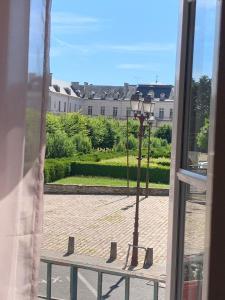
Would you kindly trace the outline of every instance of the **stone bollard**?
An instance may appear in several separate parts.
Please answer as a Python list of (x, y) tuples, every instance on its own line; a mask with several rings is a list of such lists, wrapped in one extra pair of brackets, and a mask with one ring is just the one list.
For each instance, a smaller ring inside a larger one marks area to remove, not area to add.
[(151, 267), (153, 264), (153, 248), (147, 248), (144, 262), (143, 268), (146, 268), (144, 269)]
[(71, 236), (69, 236), (68, 242), (68, 246), (67, 255), (69, 255), (74, 254), (75, 250), (75, 238)]
[(117, 256), (117, 242), (111, 242), (110, 252), (110, 256), (109, 260), (112, 261), (116, 260)]

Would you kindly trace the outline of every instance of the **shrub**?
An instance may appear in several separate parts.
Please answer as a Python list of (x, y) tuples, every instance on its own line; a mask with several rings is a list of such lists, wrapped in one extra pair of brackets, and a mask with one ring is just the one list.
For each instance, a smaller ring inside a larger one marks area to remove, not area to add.
[(76, 134), (72, 139), (76, 151), (82, 153), (86, 154), (91, 152), (92, 148), (91, 140), (89, 139), (90, 138), (81, 134)]
[(155, 130), (154, 135), (155, 137), (166, 140), (169, 144), (171, 143), (172, 135), (172, 129), (171, 125), (167, 124), (165, 124), (161, 126)]
[[(127, 167), (123, 165), (110, 165), (98, 163), (90, 162), (71, 162), (71, 176), (79, 175), (92, 176), (102, 176), (116, 178), (127, 179)], [(165, 183), (165, 184), (169, 183), (169, 178), (170, 168), (166, 166), (156, 165), (150, 165), (150, 181), (158, 183)], [(137, 169), (134, 165), (129, 168), (130, 180), (136, 180), (137, 173)], [(142, 166), (141, 171), (141, 180), (144, 181), (146, 176), (146, 168)]]
[(45, 160), (44, 177), (44, 179), (45, 183), (49, 183), (57, 180), (63, 178), (70, 176), (71, 172), (71, 163), (69, 160), (65, 160), (61, 159), (59, 160), (55, 159)]
[[(72, 159), (49, 159), (51, 160), (46, 160), (44, 173), (45, 177), (45, 182), (52, 182), (65, 177), (70, 176), (80, 175), (89, 176), (103, 176), (115, 178), (120, 178), (125, 179), (127, 175), (127, 169), (126, 165), (110, 164), (104, 163), (75, 161)], [(150, 167), (150, 181), (158, 183), (169, 183), (169, 178), (170, 168), (167, 166), (152, 164)], [(132, 166), (129, 168), (130, 178), (132, 180), (136, 180), (137, 169), (136, 166)], [(146, 167), (141, 167), (141, 180), (145, 181), (146, 171)]]
[(74, 147), (71, 139), (67, 137), (66, 133), (59, 131), (58, 131), (53, 134), (47, 134), (47, 138), (46, 155), (47, 158), (55, 158), (66, 157), (70, 157), (73, 155), (74, 151)]

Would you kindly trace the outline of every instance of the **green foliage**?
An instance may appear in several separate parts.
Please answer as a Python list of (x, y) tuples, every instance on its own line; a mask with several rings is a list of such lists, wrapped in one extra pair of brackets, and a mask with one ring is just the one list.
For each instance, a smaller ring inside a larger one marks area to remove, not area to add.
[(82, 115), (79, 113), (66, 113), (68, 114), (64, 114), (59, 117), (61, 120), (62, 126), (65, 132), (69, 137), (73, 137), (75, 135), (79, 133), (80, 134), (87, 135), (88, 131), (87, 130), (87, 120), (88, 120), (86, 116)]
[(115, 151), (118, 152), (124, 152), (124, 154), (127, 148), (128, 145), (128, 147), (129, 150), (136, 150), (138, 145), (137, 140), (133, 135), (129, 136), (128, 140), (128, 144), (127, 144), (127, 140), (125, 138), (121, 139), (117, 145), (115, 147)]
[(92, 146), (90, 138), (84, 135), (80, 134), (76, 134), (72, 139), (76, 151), (82, 153), (86, 154), (91, 152), (92, 148)]
[[(171, 152), (171, 146), (172, 145), (168, 144), (167, 140), (162, 139), (155, 137), (151, 137), (150, 144), (150, 155), (152, 158), (156, 158), (163, 157), (170, 158)], [(145, 138), (143, 144), (143, 149), (144, 147), (143, 154), (145, 155), (147, 154), (148, 140), (149, 139)]]
[[(82, 115), (78, 113), (71, 113), (59, 115), (54, 115), (49, 113), (47, 116), (46, 128), (47, 134), (47, 147), (46, 156), (47, 158), (68, 157), (76, 155), (81, 153), (85, 155), (94, 151), (95, 153), (94, 161), (98, 161), (101, 160), (101, 153), (99, 157), (99, 151), (112, 150), (113, 155), (117, 152), (122, 153), (126, 153), (126, 145), (127, 121), (102, 117), (90, 117)], [(161, 156), (170, 157), (170, 146), (167, 141), (161, 138), (151, 137), (151, 156), (156, 158)], [(128, 147), (131, 152), (137, 150), (137, 139), (139, 128), (139, 122), (136, 120), (129, 119), (129, 136)], [(146, 155), (148, 139), (144, 137), (143, 144), (143, 155)], [(164, 136), (168, 141), (168, 136)], [(73, 145), (73, 151), (72, 148), (72, 143)]]
[(54, 133), (59, 132), (63, 130), (62, 125), (62, 123), (60, 117), (50, 113), (49, 112), (46, 116), (46, 130), (47, 134), (56, 134)]
[(196, 151), (196, 135), (204, 125), (205, 123), (205, 119), (209, 117), (209, 111), (211, 92), (211, 79), (207, 76), (206, 75), (199, 78), (198, 81), (192, 80), (191, 99), (192, 97), (191, 117), (190, 128), (190, 132), (192, 133), (189, 138), (190, 140), (189, 142), (191, 151)]
[(60, 159), (48, 159), (50, 160), (45, 160), (44, 177), (45, 184), (46, 183), (47, 183), (55, 181), (59, 179), (64, 178), (69, 176), (71, 172), (71, 162), (68, 160)]
[(209, 124), (209, 120), (210, 119), (206, 118), (203, 127), (201, 127), (199, 132), (197, 136), (197, 144), (201, 151), (203, 152), (207, 152), (208, 146), (208, 138)]
[[(117, 164), (102, 162), (75, 161), (72, 159), (66, 159), (56, 160), (50, 159), (52, 160), (46, 160), (45, 167), (45, 182), (52, 182), (58, 179), (63, 178), (69, 176), (81, 175), (88, 176), (103, 176), (108, 177), (125, 179), (127, 175), (127, 170), (126, 165), (120, 164), (122, 165)], [(167, 184), (169, 181), (169, 176), (170, 170), (169, 166), (165, 166), (158, 164), (152, 164), (150, 167), (150, 182), (163, 183)], [(130, 180), (136, 180), (137, 170), (136, 166), (130, 166)], [(141, 167), (141, 180), (144, 181), (146, 174), (146, 167)]]
[(171, 125), (167, 124), (165, 124), (161, 126), (155, 130), (154, 135), (155, 137), (166, 140), (169, 144), (171, 143), (172, 135), (172, 129)]
[(47, 134), (46, 156), (46, 158), (53, 158), (70, 157), (73, 155), (74, 151), (74, 146), (72, 140), (69, 138), (68, 137), (65, 132), (59, 131), (57, 131), (53, 134)]

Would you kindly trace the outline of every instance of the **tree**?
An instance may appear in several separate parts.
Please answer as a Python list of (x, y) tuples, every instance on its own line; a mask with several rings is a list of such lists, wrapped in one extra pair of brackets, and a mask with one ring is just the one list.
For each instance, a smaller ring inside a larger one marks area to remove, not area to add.
[(203, 152), (207, 152), (208, 146), (208, 139), (209, 123), (209, 119), (207, 118), (206, 117), (204, 125), (201, 128), (197, 136), (197, 144), (201, 151)]
[(169, 144), (171, 143), (172, 135), (172, 129), (171, 125), (167, 124), (165, 124), (155, 130), (154, 135), (155, 137), (166, 140)]
[(197, 81), (193, 79), (192, 81), (191, 96), (190, 119), (189, 138), (190, 150), (193, 151), (197, 151), (196, 135), (204, 125), (205, 121), (205, 119), (209, 117), (210, 104), (211, 90), (211, 79), (207, 76), (205, 75), (201, 77)]
[(68, 137), (65, 132), (59, 131), (57, 131), (53, 134), (47, 134), (46, 156), (48, 158), (54, 158), (69, 157), (73, 155), (74, 151), (74, 146), (71, 139), (69, 138)]
[(82, 153), (86, 154), (91, 152), (92, 148), (92, 146), (90, 138), (81, 134), (76, 134), (72, 139), (76, 151)]
[(62, 124), (60, 116), (57, 116), (51, 113), (47, 113), (46, 118), (46, 133), (49, 134), (55, 134), (55, 133), (63, 130)]
[(86, 116), (82, 115), (79, 113), (69, 113), (61, 116), (61, 120), (62, 126), (66, 134), (70, 137), (74, 136), (75, 134), (82, 133), (83, 135), (87, 135), (88, 133), (87, 127), (88, 119)]

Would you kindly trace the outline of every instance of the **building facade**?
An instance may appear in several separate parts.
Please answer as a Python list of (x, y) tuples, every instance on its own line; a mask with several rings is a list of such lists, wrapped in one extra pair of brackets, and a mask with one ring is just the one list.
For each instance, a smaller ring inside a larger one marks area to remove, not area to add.
[(124, 86), (107, 86), (93, 85), (86, 82), (82, 85), (77, 82), (68, 82), (52, 79), (49, 88), (49, 100), (48, 111), (57, 114), (62, 113), (79, 112), (82, 114), (92, 116), (103, 116), (121, 119), (125, 119), (127, 115), (132, 116), (130, 105), (131, 96), (138, 90), (142, 93), (143, 97), (147, 96), (150, 92), (152, 94), (155, 104), (154, 110), (155, 120), (155, 126), (159, 126), (166, 123), (170, 124), (172, 122), (173, 114), (173, 86), (169, 85), (161, 85), (157, 84), (153, 85), (130, 85), (124, 82)]

